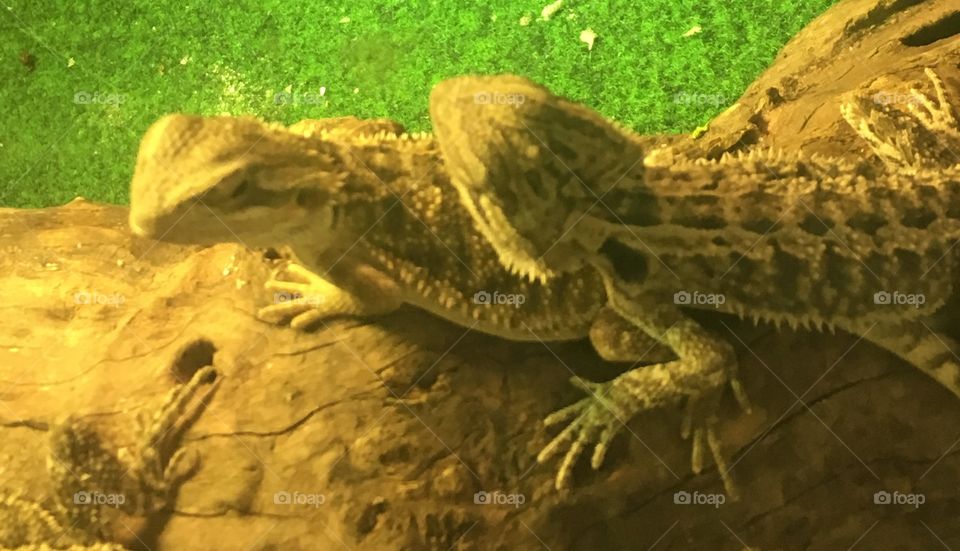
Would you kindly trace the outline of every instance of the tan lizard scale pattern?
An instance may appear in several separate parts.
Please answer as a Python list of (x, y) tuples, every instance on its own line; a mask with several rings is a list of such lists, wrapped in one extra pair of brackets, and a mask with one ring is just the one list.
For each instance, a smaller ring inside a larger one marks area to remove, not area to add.
[[(619, 203), (612, 216), (603, 206), (587, 211), (607, 223), (605, 233), (616, 234), (622, 220), (633, 227), (622, 239), (644, 243), (629, 261), (642, 264), (650, 270), (636, 283), (669, 296), (680, 290), (725, 294), (727, 300), (718, 310), (738, 313), (747, 308), (769, 320), (805, 320), (848, 325), (862, 316), (894, 320), (926, 317), (938, 309), (952, 293), (956, 259), (945, 254), (960, 236), (960, 211), (947, 205), (960, 205), (960, 180), (949, 173), (885, 174), (883, 187), (861, 174), (819, 179), (771, 179), (765, 169), (744, 177), (737, 166), (715, 171), (723, 176), (710, 179), (710, 165), (691, 165), (662, 170), (641, 186), (631, 200), (648, 203), (641, 208), (656, 213), (656, 224), (634, 226), (629, 205)], [(925, 295), (925, 303), (910, 309), (877, 308), (873, 300), (874, 292), (894, 292)], [(710, 183), (678, 188), (674, 174)]]
[[(309, 269), (349, 288), (357, 264), (373, 268), (396, 285), (399, 299), (482, 331), (522, 340), (583, 338), (605, 301), (601, 279), (589, 268), (567, 275), (547, 285), (519, 278), (501, 266), (493, 249), (472, 225), (445, 176), (438, 150), (431, 138), (400, 137), (383, 133), (329, 139), (328, 132), (297, 134), (285, 128), (252, 119), (200, 118), (172, 115), (156, 123), (144, 139), (132, 188), (132, 223), (139, 233), (173, 241), (196, 242), (238, 241), (251, 246), (290, 246)], [(474, 302), (477, 292), (524, 296), (522, 307)], [(169, 144), (161, 136), (171, 136)]]
[[(616, 313), (670, 346), (680, 359), (631, 371), (607, 383), (587, 388), (589, 396), (553, 417), (573, 420), (540, 457), (547, 458), (568, 445), (560, 479), (585, 447), (594, 443), (601, 457), (623, 414), (684, 398), (694, 403), (708, 393), (706, 381), (732, 380), (743, 404), (736, 380), (736, 360), (729, 346), (687, 318), (681, 307), (708, 308), (779, 324), (841, 328), (896, 353), (960, 397), (960, 346), (939, 327), (934, 315), (954, 293), (958, 261), (955, 246), (960, 238), (960, 128), (940, 77), (926, 69), (933, 93), (921, 92), (917, 83), (908, 83), (912, 100), (903, 108), (868, 99), (869, 92), (859, 91), (840, 105), (842, 115), (884, 165), (865, 159), (857, 163), (760, 149), (715, 161), (671, 158), (669, 151), (646, 154), (638, 137), (585, 106), (560, 98), (534, 82), (512, 75), (458, 77), (438, 84), (431, 94), (431, 115), (448, 170), (467, 211), (504, 263), (531, 277), (549, 278), (589, 263), (604, 274), (609, 302)], [(698, 437), (709, 442), (723, 474), (724, 469), (713, 432), (712, 405), (698, 415)], [(510, 104), (476, 100), (489, 96), (523, 98)]]
[[(631, 417), (646, 409), (686, 402), (685, 432), (693, 436), (693, 471), (700, 470), (708, 446), (729, 494), (737, 496), (715, 430), (715, 408), (724, 385), (731, 383), (738, 401), (747, 408), (732, 346), (684, 315), (683, 307), (706, 308), (775, 323), (847, 330), (896, 353), (960, 396), (959, 345), (937, 330), (932, 315), (953, 292), (956, 258), (949, 252), (960, 235), (956, 214), (959, 166), (948, 155), (960, 136), (941, 82), (929, 71), (936, 94), (903, 113), (854, 98), (841, 107), (846, 120), (883, 163), (864, 158), (857, 163), (765, 150), (714, 161), (672, 158), (669, 151), (645, 152), (636, 136), (582, 105), (558, 97), (536, 84), (517, 76), (460, 77), (439, 83), (430, 96), (435, 136), (398, 134), (397, 123), (348, 120), (304, 121), (288, 128), (252, 119), (171, 115), (154, 124), (143, 139), (131, 190), (131, 228), (140, 236), (190, 243), (234, 241), (257, 247), (289, 246), (303, 264), (288, 268), (290, 280), (271, 279), (268, 290), (323, 296), (319, 305), (275, 304), (261, 309), (261, 317), (292, 317), (291, 326), (300, 328), (333, 315), (377, 316), (408, 302), (464, 326), (515, 340), (559, 340), (589, 336), (602, 357), (637, 361), (643, 353), (634, 347), (654, 343), (658, 362), (600, 384), (574, 379), (588, 397), (547, 417), (546, 424), (569, 423), (537, 457), (543, 462), (562, 452), (556, 487), (567, 487), (575, 460), (592, 445), (592, 467), (601, 465), (610, 441)], [(522, 306), (474, 301), (483, 292), (525, 297)], [(508, 105), (476, 101), (477, 93), (523, 96), (523, 103)], [(890, 303), (890, 296), (923, 297), (915, 304)], [(623, 337), (627, 333), (646, 335), (647, 343)]]

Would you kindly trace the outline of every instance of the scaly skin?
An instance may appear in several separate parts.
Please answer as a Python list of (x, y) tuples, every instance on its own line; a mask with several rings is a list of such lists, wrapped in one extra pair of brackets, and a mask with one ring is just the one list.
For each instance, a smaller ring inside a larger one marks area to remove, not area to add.
[[(304, 328), (331, 316), (382, 316), (406, 302), (466, 327), (516, 341), (557, 341), (589, 337), (600, 357), (613, 361), (660, 361), (673, 355), (606, 307), (605, 287), (599, 274), (588, 267), (555, 277), (548, 283), (527, 280), (502, 267), (493, 248), (474, 227), (449, 182), (435, 142), (429, 135), (400, 135), (396, 123), (346, 119), (305, 120), (289, 128), (249, 118), (169, 115), (154, 123), (143, 138), (131, 187), (130, 227), (138, 236), (184, 243), (238, 242), (251, 247), (289, 247), (302, 264), (290, 265), (288, 280), (272, 279), (266, 286), (285, 299), (288, 293), (302, 295), (303, 300), (284, 300), (259, 310), (260, 317), (275, 322), (292, 316), (291, 326)], [(477, 293), (523, 296), (522, 305), (476, 303)]]
[[(133, 451), (119, 450), (116, 454), (106, 449), (94, 427), (80, 417), (70, 416), (60, 420), (50, 428), (50, 448), (46, 463), (53, 486), (51, 505), (23, 495), (0, 493), (0, 548), (25, 551), (59, 549), (78, 551), (119, 551), (126, 548), (114, 541), (122, 537), (111, 528), (111, 520), (121, 513), (137, 517), (148, 517), (166, 506), (171, 493), (197, 466), (197, 457), (187, 455), (175, 445), (184, 424), (210, 396), (217, 383), (209, 381), (217, 373), (209, 366), (197, 371), (189, 381), (170, 392), (160, 409), (149, 419), (140, 420), (139, 434), (141, 438)], [(103, 502), (97, 495), (113, 500)]]
[[(605, 301), (599, 278), (586, 269), (547, 286), (522, 280), (501, 267), (486, 241), (473, 229), (468, 215), (458, 216), (459, 204), (438, 164), (439, 158), (430, 138), (385, 134), (330, 137), (324, 130), (315, 135), (307, 122), (292, 130), (252, 119), (171, 115), (156, 122), (144, 136), (131, 189), (131, 226), (136, 234), (174, 242), (197, 243), (238, 242), (254, 247), (290, 247), (308, 270), (332, 283), (318, 309), (334, 314), (377, 315), (395, 310), (402, 302), (414, 305), (467, 327), (516, 340), (569, 339), (584, 337)], [(475, 304), (474, 294), (483, 291), (526, 296), (523, 306)], [(331, 292), (342, 298), (329, 300)]]
[[(546, 418), (548, 425), (575, 418), (537, 457), (543, 462), (569, 444), (555, 481), (558, 488), (568, 485), (572, 464), (587, 446), (595, 443), (592, 465), (599, 467), (612, 437), (638, 412), (688, 399), (685, 434), (694, 433), (694, 471), (702, 465), (703, 443), (709, 444), (730, 497), (737, 496), (714, 431), (713, 408), (723, 385), (731, 380), (742, 404), (747, 403), (736, 382), (733, 348), (686, 317), (670, 299), (678, 292), (721, 292), (727, 300), (716, 309), (790, 325), (837, 326), (860, 334), (902, 355), (955, 390), (956, 368), (938, 346), (951, 340), (919, 330), (950, 289), (943, 282), (952, 262), (930, 266), (929, 278), (910, 292), (923, 292), (929, 301), (915, 311), (871, 308), (862, 301), (878, 290), (846, 289), (871, 275), (886, 283), (898, 266), (877, 267), (870, 219), (842, 218), (869, 191), (864, 179), (880, 175), (869, 163), (851, 164), (824, 158), (804, 159), (765, 152), (714, 162), (644, 158), (631, 135), (586, 108), (562, 100), (518, 77), (498, 77), (503, 90), (525, 94), (526, 102), (508, 114), (471, 110), (450, 90), (459, 80), (438, 84), (430, 106), (439, 138), (337, 130), (338, 121), (307, 121), (290, 129), (250, 119), (169, 117), (157, 122), (144, 138), (132, 187), (131, 227), (138, 235), (188, 243), (238, 241), (251, 246), (290, 246), (306, 267), (293, 266), (292, 275), (304, 283), (271, 281), (268, 288), (324, 297), (316, 306), (290, 302), (263, 308), (260, 315), (295, 314), (292, 325), (303, 326), (331, 315), (382, 315), (406, 301), (460, 324), (514, 340), (577, 338), (589, 332), (602, 357), (634, 360), (651, 341), (664, 345), (652, 355), (678, 358), (633, 371), (602, 384), (573, 380), (592, 396)], [(809, 218), (777, 207), (784, 198), (836, 215), (842, 227), (817, 228)], [(524, 295), (528, 300), (522, 308), (480, 308), (470, 299), (481, 290)], [(886, 175), (887, 189), (927, 192), (896, 175)], [(611, 353), (611, 343), (634, 341), (637, 327), (648, 338), (632, 350)], [(477, 139), (462, 147), (449, 143), (468, 122)], [(844, 275), (837, 288), (812, 285), (813, 277)], [(909, 191), (871, 212), (908, 205)], [(530, 140), (530, 129), (548, 129), (540, 142)], [(819, 262), (805, 263), (809, 246), (820, 253)], [(765, 221), (779, 224), (765, 244)], [(795, 301), (788, 292), (820, 294)], [(597, 208), (608, 193), (613, 209)], [(943, 221), (943, 240), (951, 234), (950, 221)], [(920, 176), (931, 184), (941, 185), (939, 176)], [(585, 139), (594, 147), (572, 148)]]
[[(570, 442), (562, 470), (568, 468), (585, 447), (595, 443), (600, 456), (619, 427), (619, 418), (687, 398), (698, 411), (695, 447), (705, 438), (716, 452), (714, 403), (702, 408), (704, 396), (713, 400), (737, 369), (732, 348), (685, 316), (679, 306), (707, 308), (780, 324), (841, 328), (896, 353), (960, 397), (960, 346), (938, 328), (932, 316), (954, 292), (960, 224), (960, 133), (940, 79), (927, 69), (937, 99), (915, 92), (915, 101), (902, 110), (854, 94), (842, 107), (844, 117), (888, 167), (764, 151), (714, 161), (646, 157), (635, 136), (588, 108), (553, 95), (545, 88), (517, 76), (461, 77), (439, 83), (431, 93), (431, 117), (448, 171), (465, 207), (504, 263), (527, 276), (546, 280), (588, 263), (603, 273), (610, 305), (617, 313), (674, 350), (679, 359), (631, 371), (609, 382), (592, 386), (593, 395), (557, 413), (551, 420), (575, 419), (540, 456), (546, 459)], [(696, 304), (696, 292), (713, 302)], [(889, 304), (923, 299), (922, 305)]]

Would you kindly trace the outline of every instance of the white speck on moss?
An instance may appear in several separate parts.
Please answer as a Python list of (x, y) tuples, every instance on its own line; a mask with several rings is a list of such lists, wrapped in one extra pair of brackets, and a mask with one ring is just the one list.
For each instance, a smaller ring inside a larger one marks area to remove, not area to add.
[(520, 18), (519, 23), (522, 26), (528, 26), (530, 23), (532, 19), (529, 15), (525, 15)]
[(222, 112), (229, 112), (244, 108), (248, 103), (246, 85), (241, 74), (234, 70), (223, 66), (219, 64), (214, 64), (208, 71), (213, 75), (221, 82), (223, 86), (219, 101), (215, 106), (216, 110)]
[(687, 31), (681, 36), (685, 37), (689, 37), (699, 33), (702, 31), (702, 27), (698, 25), (695, 25)]
[(541, 12), (541, 16), (542, 20), (547, 21), (557, 12), (561, 9), (564, 0), (556, 0), (543, 8)]
[(179, 62), (181, 65), (185, 65), (188, 64), (191, 59), (191, 56), (187, 55), (183, 57), (182, 57)]
[(323, 86), (321, 86), (319, 91), (320, 95), (320, 96), (324, 96), (326, 92), (326, 88)]
[(587, 28), (580, 33), (579, 38), (580, 41), (586, 43), (588, 47), (588, 51), (592, 50), (592, 48), (597, 37), (597, 36), (593, 30), (589, 28)]
[(228, 96), (238, 96), (243, 88), (245, 84), (239, 79), (239, 75), (233, 71), (228, 71), (218, 70), (217, 73), (224, 86), (223, 91), (223, 95)]

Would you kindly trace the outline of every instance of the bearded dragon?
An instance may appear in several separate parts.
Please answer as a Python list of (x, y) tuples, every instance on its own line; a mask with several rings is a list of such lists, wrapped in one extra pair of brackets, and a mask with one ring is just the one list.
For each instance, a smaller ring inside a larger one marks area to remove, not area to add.
[(635, 135), (587, 107), (565, 99), (524, 78), (510, 75), (457, 77), (440, 83), (431, 92), (430, 113), (447, 171), (465, 208), (506, 267), (543, 282), (586, 265), (595, 266), (603, 277), (611, 309), (675, 352), (677, 359), (629, 371), (609, 382), (588, 384), (589, 396), (547, 418), (548, 422), (572, 421), (538, 457), (543, 462), (567, 446), (559, 481), (586, 446), (595, 445), (594, 466), (625, 419), (650, 408), (687, 401), (686, 432), (697, 421), (694, 449), (704, 437), (718, 456), (714, 409), (719, 392), (731, 381), (743, 405), (746, 398), (735, 382), (736, 357), (731, 346), (683, 314), (683, 307), (703, 308), (786, 325), (846, 330), (896, 354), (960, 397), (960, 345), (937, 325), (934, 315), (955, 291), (960, 230), (960, 131), (940, 78), (928, 68), (936, 99), (915, 89), (905, 111), (856, 92), (841, 105), (844, 118), (887, 167), (865, 160), (855, 163), (763, 149), (714, 161), (671, 158), (643, 151)]
[[(257, 311), (261, 319), (302, 329), (333, 316), (382, 316), (407, 303), (470, 329), (517, 341), (556, 341), (589, 338), (600, 357), (610, 361), (660, 361), (673, 355), (606, 307), (605, 289), (597, 271), (587, 267), (560, 275), (547, 283), (520, 278), (501, 265), (493, 248), (476, 229), (459, 202), (432, 136), (403, 134), (397, 123), (346, 118), (302, 121), (290, 127), (251, 118), (189, 116), (175, 113), (153, 123), (142, 139), (131, 187), (130, 227), (137, 236), (189, 244), (239, 242), (249, 247), (288, 248), (296, 259), (265, 283), (277, 302)], [(497, 302), (496, 296), (523, 297), (522, 304)], [(304, 300), (288, 300), (295, 294)]]
[(79, 551), (121, 551), (126, 548), (114, 540), (121, 539), (117, 527), (110, 525), (122, 514), (146, 518), (165, 507), (173, 491), (198, 466), (198, 457), (182, 448), (173, 449), (184, 427), (210, 396), (219, 380), (213, 367), (207, 366), (196, 371), (189, 381), (173, 389), (165, 398), (162, 405), (150, 419), (139, 417), (139, 440), (132, 450), (122, 448), (115, 453), (106, 448), (94, 426), (87, 419), (74, 415), (58, 419), (49, 429), (49, 451), (46, 462), (53, 489), (52, 499), (48, 504), (17, 493), (0, 492), (0, 548), (25, 551), (59, 549)]

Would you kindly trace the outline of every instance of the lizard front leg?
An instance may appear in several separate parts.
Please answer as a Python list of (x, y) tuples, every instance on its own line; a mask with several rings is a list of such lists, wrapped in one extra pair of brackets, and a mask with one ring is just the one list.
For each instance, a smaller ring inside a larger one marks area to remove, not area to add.
[[(273, 291), (273, 304), (259, 309), (257, 317), (276, 324), (290, 318), (290, 326), (295, 329), (305, 329), (323, 319), (341, 315), (358, 316), (382, 315), (394, 310), (401, 305), (396, 287), (387, 277), (373, 270), (358, 269), (352, 278), (358, 281), (362, 280), (366, 288), (359, 292), (354, 289), (346, 289), (298, 261), (288, 263), (284, 270), (288, 277), (281, 277), (276, 271), (265, 285), (266, 290)], [(353, 117), (340, 117), (324, 119), (304, 119), (290, 126), (289, 131), (305, 136), (322, 135), (349, 140), (381, 134), (404, 134), (404, 127), (397, 122), (385, 119), (360, 119)], [(332, 266), (340, 263), (342, 259), (333, 259)]]
[(676, 358), (672, 350), (618, 314), (610, 307), (602, 308), (592, 323), (589, 332), (589, 339), (594, 349), (600, 357), (609, 362), (630, 362), (634, 365), (665, 362)]
[[(360, 266), (352, 267), (344, 260), (341, 266), (334, 269), (334, 273), (323, 276), (297, 262), (290, 262), (284, 270), (290, 278), (281, 278), (277, 272), (265, 284), (266, 289), (273, 291), (273, 304), (260, 309), (257, 314), (259, 318), (275, 323), (293, 317), (288, 324), (295, 329), (305, 329), (324, 319), (337, 316), (352, 316), (363, 317), (387, 314), (399, 308), (402, 303), (399, 290), (394, 282), (374, 268)], [(333, 280), (350, 281), (354, 286), (349, 289), (336, 284)], [(338, 278), (338, 272), (348, 272)]]
[(174, 487), (191, 475), (199, 465), (198, 453), (175, 446), (186, 427), (200, 410), (204, 408), (219, 384), (220, 380), (214, 367), (208, 365), (196, 371), (190, 379), (167, 394), (160, 409), (149, 416), (141, 414), (136, 417), (139, 441), (134, 449), (120, 448), (118, 456), (135, 480), (135, 496), (139, 499), (129, 504), (128, 513), (148, 515), (165, 507)]
[[(589, 335), (593, 347), (601, 357), (608, 361), (630, 362), (635, 366), (641, 364), (666, 363), (677, 358), (676, 354), (656, 337), (649, 335), (632, 322), (624, 318), (608, 306), (601, 310), (591, 327)], [(705, 431), (704, 420), (711, 417), (717, 406), (716, 399), (720, 397), (717, 392), (704, 395), (691, 395), (688, 401), (681, 432), (684, 439), (693, 438), (692, 470), (698, 474), (703, 468), (703, 444), (706, 439), (723, 476), (726, 472), (724, 457), (719, 450), (719, 442), (712, 431)], [(745, 394), (734, 374), (731, 378), (731, 383), (738, 398), (745, 409), (750, 409)], [(732, 489), (733, 484), (724, 479), (725, 483)]]
[[(177, 444), (183, 430), (195, 419), (218, 384), (217, 373), (211, 365), (197, 370), (190, 380), (172, 390), (165, 399), (161, 408), (147, 421), (139, 418), (139, 440), (133, 449), (122, 448), (115, 454), (103, 445), (100, 435), (87, 418), (71, 415), (57, 421), (51, 428), (47, 468), (54, 489), (52, 510), (46, 512), (37, 502), (31, 507), (20, 499), (19, 508), (32, 517), (19, 519), (30, 530), (12, 534), (21, 538), (15, 545), (47, 543), (59, 547), (73, 544), (94, 545), (91, 549), (123, 549), (118, 545), (103, 543), (106, 539), (124, 537), (110, 522), (114, 515), (109, 511), (115, 507), (127, 515), (147, 518), (167, 505), (176, 488), (198, 466), (198, 455), (185, 453)], [(0, 498), (0, 519), (6, 502)], [(4, 531), (0, 528), (0, 542), (4, 542)], [(12, 499), (7, 505), (18, 506)]]
[(708, 444), (716, 462), (727, 493), (735, 500), (737, 493), (714, 429), (716, 422), (715, 410), (719, 396), (727, 382), (733, 382), (736, 395), (742, 406), (749, 407), (736, 379), (736, 357), (730, 344), (718, 338), (687, 317), (676, 307), (650, 295), (632, 296), (619, 289), (611, 277), (605, 276), (611, 310), (672, 351), (677, 359), (633, 369), (608, 382), (594, 383), (574, 377), (572, 382), (588, 393), (588, 397), (547, 417), (544, 422), (550, 425), (573, 419), (538, 455), (538, 462), (546, 462), (559, 453), (564, 446), (569, 444), (554, 483), (558, 489), (568, 487), (573, 465), (587, 446), (595, 445), (591, 463), (594, 470), (602, 464), (610, 442), (632, 417), (642, 411), (679, 403), (686, 399), (688, 407), (684, 423), (685, 436), (693, 435), (693, 470), (698, 473), (702, 466), (703, 442)]

